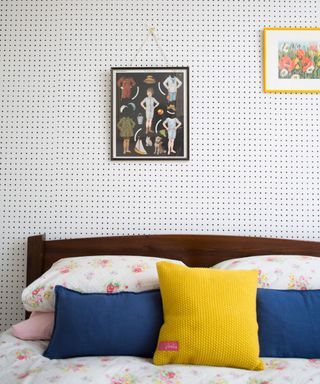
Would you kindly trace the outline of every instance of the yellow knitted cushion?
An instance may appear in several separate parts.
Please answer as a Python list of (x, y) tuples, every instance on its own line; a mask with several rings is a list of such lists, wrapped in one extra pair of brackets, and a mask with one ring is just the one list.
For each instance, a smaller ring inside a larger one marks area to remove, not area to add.
[(219, 270), (203, 268), (190, 268), (163, 261), (157, 263), (164, 314), (164, 323), (161, 328), (157, 347), (153, 360), (156, 365), (171, 364), (189, 364), (208, 365), (243, 368), (253, 370), (264, 370), (263, 362), (259, 357), (258, 328), (256, 314), (256, 296), (258, 272), (254, 270)]

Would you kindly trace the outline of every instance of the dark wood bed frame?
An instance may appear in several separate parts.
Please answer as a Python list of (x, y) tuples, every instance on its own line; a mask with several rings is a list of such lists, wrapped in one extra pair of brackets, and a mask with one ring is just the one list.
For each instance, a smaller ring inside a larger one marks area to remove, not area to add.
[(250, 237), (207, 235), (154, 235), (84, 238), (61, 240), (45, 240), (45, 235), (33, 236), (28, 238), (27, 275), (27, 284), (29, 284), (50, 268), (53, 263), (61, 258), (90, 255), (130, 255), (153, 256), (165, 258), (172, 258), (181, 260), (191, 267), (207, 267), (228, 259), (257, 255), (276, 254), (320, 256), (320, 242)]

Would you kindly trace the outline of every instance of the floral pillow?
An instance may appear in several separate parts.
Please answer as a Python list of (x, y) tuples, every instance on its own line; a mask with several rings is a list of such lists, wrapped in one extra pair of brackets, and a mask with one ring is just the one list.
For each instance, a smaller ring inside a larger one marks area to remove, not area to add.
[(285, 289), (306, 290), (313, 289), (320, 289), (320, 258), (309, 256), (283, 255), (266, 255), (264, 256), (254, 256), (228, 260), (215, 265), (211, 268), (232, 270), (249, 269), (259, 269), (258, 288)]
[[(53, 264), (51, 268), (40, 277), (25, 288), (22, 294), (22, 301), (26, 310), (31, 311), (40, 311), (44, 312), (53, 311), (55, 306), (54, 287), (57, 285), (61, 285), (67, 288), (81, 292), (90, 293), (97, 293), (101, 292), (113, 293), (123, 291), (140, 292), (159, 288), (159, 281), (156, 266), (156, 262), (166, 260), (161, 258), (137, 256), (106, 256), (89, 256), (69, 258), (62, 259)], [(179, 264), (183, 264), (183, 262), (175, 260), (168, 260)]]

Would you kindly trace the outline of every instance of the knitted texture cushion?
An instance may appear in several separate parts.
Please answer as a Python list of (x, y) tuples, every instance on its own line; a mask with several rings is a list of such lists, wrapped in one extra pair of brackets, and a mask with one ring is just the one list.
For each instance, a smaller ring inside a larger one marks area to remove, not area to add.
[(263, 361), (259, 358), (259, 347), (256, 308), (256, 298), (258, 271), (254, 270), (239, 271), (218, 270), (203, 268), (190, 268), (163, 261), (157, 263), (164, 314), (164, 323), (161, 328), (156, 351), (153, 360), (155, 365), (172, 364), (190, 364), (232, 367), (254, 370), (260, 370), (264, 369)]

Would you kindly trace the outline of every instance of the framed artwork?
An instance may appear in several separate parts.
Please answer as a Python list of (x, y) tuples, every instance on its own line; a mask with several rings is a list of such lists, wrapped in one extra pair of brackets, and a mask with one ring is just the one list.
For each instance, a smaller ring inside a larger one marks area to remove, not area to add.
[(178, 67), (174, 68), (111, 68), (112, 88), (112, 137), (111, 160), (189, 160), (189, 154), (189, 71), (188, 67)]
[(320, 92), (320, 28), (264, 28), (264, 92)]

